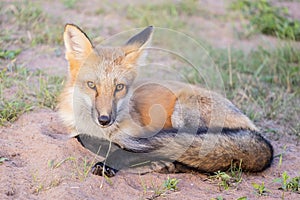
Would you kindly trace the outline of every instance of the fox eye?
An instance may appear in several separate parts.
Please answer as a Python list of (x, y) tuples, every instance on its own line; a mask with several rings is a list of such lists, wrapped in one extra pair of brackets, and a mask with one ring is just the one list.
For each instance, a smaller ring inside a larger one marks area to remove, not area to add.
[(87, 84), (89, 88), (94, 89), (96, 88), (96, 86), (94, 82), (90, 81), (88, 81)]
[(117, 84), (116, 87), (116, 92), (123, 90), (125, 86), (124, 84)]

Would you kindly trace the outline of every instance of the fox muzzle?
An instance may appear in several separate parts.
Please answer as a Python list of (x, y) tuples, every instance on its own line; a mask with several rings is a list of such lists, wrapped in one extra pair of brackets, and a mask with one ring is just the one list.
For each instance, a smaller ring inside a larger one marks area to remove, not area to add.
[(107, 115), (101, 115), (98, 117), (98, 121), (100, 125), (104, 126), (108, 126), (111, 122), (111, 116)]

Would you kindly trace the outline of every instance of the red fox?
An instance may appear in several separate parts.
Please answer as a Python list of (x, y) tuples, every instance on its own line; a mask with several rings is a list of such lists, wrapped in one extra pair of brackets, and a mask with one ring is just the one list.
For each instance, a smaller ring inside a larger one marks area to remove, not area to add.
[(118, 47), (102, 47), (98, 49), (94, 48), (90, 40), (84, 32), (75, 25), (66, 24), (64, 34), (64, 42), (66, 50), (66, 58), (69, 64), (69, 75), (64, 89), (59, 99), (59, 112), (66, 126), (70, 128), (84, 146), (94, 152), (106, 156), (105, 160), (96, 164), (91, 172), (100, 175), (114, 176), (117, 171), (121, 169), (129, 168), (140, 163), (151, 162), (165, 163), (163, 170), (179, 172), (188, 169), (211, 173), (220, 170), (226, 170), (234, 163), (240, 162), (243, 170), (253, 172), (258, 172), (270, 167), (273, 157), (273, 149), (270, 143), (259, 134), (257, 129), (250, 119), (246, 116), (228, 100), (217, 93), (189, 84), (173, 81), (154, 81), (148, 80), (136, 82), (138, 63), (151, 39), (154, 27), (150, 26), (128, 40), (125, 45)]

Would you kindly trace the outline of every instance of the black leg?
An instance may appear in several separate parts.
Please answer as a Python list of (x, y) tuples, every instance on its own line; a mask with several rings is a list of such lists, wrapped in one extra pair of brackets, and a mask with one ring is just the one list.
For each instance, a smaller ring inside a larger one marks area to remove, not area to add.
[[(137, 164), (142, 163), (146, 163), (150, 159), (142, 153), (136, 153), (124, 150), (120, 148), (116, 145), (112, 143), (110, 145), (109, 141), (99, 138), (83, 134), (81, 134), (76, 137), (81, 144), (86, 148), (94, 153), (99, 155), (105, 158), (105, 161), (101, 162), (96, 163), (92, 169), (93, 174), (102, 176), (104, 171), (105, 176), (111, 177), (115, 175), (119, 170), (129, 168)], [(104, 166), (103, 162), (105, 162), (105, 168)]]
[(112, 177), (115, 176), (118, 171), (118, 170), (115, 169), (105, 165), (104, 164), (103, 162), (99, 162), (97, 163), (93, 166), (92, 171), (91, 169), (92, 174), (100, 176), (104, 175), (103, 174), (108, 177)]
[[(109, 141), (103, 139), (82, 134), (77, 136), (78, 141), (86, 148), (95, 153), (105, 158), (105, 161), (100, 162), (96, 163), (92, 169), (92, 174), (102, 176), (104, 172), (104, 174), (109, 177), (115, 176), (118, 171), (122, 169), (126, 169), (138, 167), (144, 167), (145, 170), (149, 172), (152, 171), (160, 171), (157, 169), (163, 168), (167, 166), (167, 171), (173, 171), (174, 165), (166, 165), (166, 166), (159, 164), (156, 168), (155, 165), (150, 163), (158, 161), (160, 163), (164, 163), (159, 161), (164, 160), (166, 164), (173, 162), (160, 157), (155, 154), (149, 153), (137, 153), (128, 151), (120, 148), (114, 144), (109, 144)], [(141, 171), (136, 171), (137, 174)], [(149, 170), (146, 169), (148, 165)], [(131, 171), (135, 173), (135, 170)]]

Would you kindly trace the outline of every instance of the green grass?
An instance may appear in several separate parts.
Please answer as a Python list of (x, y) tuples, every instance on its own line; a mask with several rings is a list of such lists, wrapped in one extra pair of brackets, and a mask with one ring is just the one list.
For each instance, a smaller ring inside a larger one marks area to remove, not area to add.
[(0, 27), (6, 31), (1, 31), (0, 36), (0, 46), (5, 49), (8, 47), (8, 42), (12, 42), (21, 44), (34, 46), (38, 44), (62, 44), (62, 30), (60, 26), (59, 19), (50, 17), (44, 12), (42, 10), (37, 2), (33, 2), (28, 0), (25, 0), (20, 2), (0, 2), (0, 18), (4, 19), (3, 23)]
[(245, 196), (241, 197), (240, 197), (235, 200), (247, 200), (249, 199)]
[(168, 177), (167, 180), (164, 181), (163, 186), (165, 190), (175, 191), (178, 190), (178, 186), (177, 185), (179, 182), (179, 180), (175, 178), (172, 178), (172, 179)]
[(95, 163), (96, 156), (91, 161), (86, 158), (78, 158), (71, 156), (70, 156), (57, 162), (54, 160), (49, 160), (48, 163), (48, 167), (52, 170), (58, 169), (64, 165), (69, 165), (66, 163), (68, 163), (72, 165), (71, 167), (72, 177), (76, 179), (78, 179), (82, 181), (86, 179), (90, 173), (91, 170)]
[(0, 164), (2, 164), (4, 162), (10, 160), (8, 158), (4, 157), (0, 157)]
[(52, 109), (53, 110), (54, 110), (57, 104), (57, 97), (59, 94), (62, 87), (63, 80), (62, 77), (56, 76), (48, 76), (44, 75), (39, 77), (39, 81), (38, 88), (36, 88), (36, 94), (37, 104), (41, 107), (47, 107)]
[[(177, 186), (179, 182), (179, 179), (175, 178), (172, 178), (168, 177), (162, 184), (157, 186), (152, 183), (151, 189), (152, 188), (154, 192), (150, 197), (146, 198), (147, 199), (151, 200), (156, 199), (162, 196), (166, 196), (168, 193), (169, 192), (174, 192), (179, 190), (178, 186)], [(142, 185), (144, 189), (144, 193), (146, 192), (147, 188), (147, 187), (143, 182), (141, 179), (142, 183)]]
[[(209, 48), (209, 55), (217, 66), (222, 77), (227, 98), (230, 99), (254, 121), (260, 121), (263, 119), (272, 120), (286, 127), (286, 133), (296, 135), (300, 138), (300, 124), (298, 118), (300, 99), (300, 48), (289, 44), (282, 44), (273, 49), (260, 47), (246, 54), (242, 50), (236, 49), (228, 51), (228, 49), (223, 49)], [(199, 75), (197, 71), (187, 68), (182, 71), (182, 74), (185, 74), (189, 82), (204, 85), (206, 83), (199, 79)]]
[(300, 176), (298, 176), (291, 178), (286, 171), (282, 173), (281, 178), (277, 178), (273, 181), (281, 184), (280, 189), (282, 189), (284, 191), (300, 192)]
[(16, 58), (17, 55), (21, 53), (21, 50), (20, 49), (14, 50), (4, 50), (0, 49), (0, 59), (11, 59), (11, 60), (15, 58)]
[[(57, 162), (56, 160), (49, 160), (47, 166), (48, 164), (48, 169), (47, 169), (42, 172), (38, 170), (38, 169), (31, 173), (31, 177), (32, 179), (31, 183), (33, 191), (33, 193), (39, 193), (48, 190), (53, 189), (53, 188), (58, 186), (66, 179), (70, 179), (70, 178), (75, 181), (79, 181), (77, 180), (84, 181), (87, 177), (91, 169), (94, 164), (94, 161), (91, 162), (86, 159), (78, 158), (71, 156), (69, 156)], [(59, 175), (60, 174), (56, 172), (62, 169), (60, 168), (67, 168), (69, 172), (69, 174)]]
[(66, 8), (73, 9), (78, 1), (79, 0), (63, 0), (63, 3)]
[(159, 4), (154, 4), (130, 5), (125, 9), (127, 10), (126, 17), (129, 19), (134, 21), (136, 25), (141, 27), (144, 26), (153, 25), (157, 27), (161, 27), (173, 29), (182, 29), (186, 24), (181, 16), (189, 16), (195, 14), (198, 10), (197, 1), (191, 0), (181, 1), (176, 3), (172, 2), (167, 2)]
[(0, 126), (3, 125), (7, 124), (8, 122), (12, 122), (16, 120), (19, 116), (28, 111), (32, 110), (32, 106), (31, 105), (24, 102), (20, 99), (16, 100), (10, 101), (3, 100), (1, 101), (0, 99)]
[(37, 45), (46, 44), (50, 46), (62, 44), (62, 32), (63, 28), (56, 23), (58, 19), (50, 18), (41, 8), (37, 2), (25, 0), (20, 2), (0, 2), (0, 18), (3, 19), (0, 28), (5, 31), (0, 32), (0, 114), (0, 126), (7, 125), (15, 121), (20, 115), (37, 107), (46, 107), (54, 109), (57, 102), (56, 98), (62, 86), (63, 79), (61, 77), (48, 75), (38, 70), (30, 70), (30, 66), (18, 62), (18, 56), (23, 50)]
[(266, 189), (264, 182), (260, 183), (262, 184), (252, 183), (252, 185), (255, 191), (259, 196), (265, 195), (270, 191)]
[(33, 189), (33, 193), (35, 194), (52, 189), (55, 187), (59, 186), (62, 182), (64, 180), (69, 177), (66, 175), (58, 175), (57, 170), (61, 170), (57, 168), (59, 168), (65, 163), (68, 161), (75, 162), (77, 158), (71, 157), (69, 157), (57, 163), (56, 164), (54, 160), (49, 161), (48, 164), (49, 169), (47, 169), (42, 172), (37, 169), (33, 172), (31, 174), (31, 179), (32, 177), (31, 184), (31, 188)]
[(223, 200), (225, 199), (221, 196), (217, 196), (216, 198), (212, 198), (209, 200)]
[(236, 10), (240, 10), (243, 14), (245, 18), (249, 20), (248, 29), (251, 32), (260, 32), (264, 34), (269, 35), (276, 36), (283, 39), (297, 40), (298, 42), (300, 39), (300, 21), (296, 20), (292, 20), (288, 14), (288, 8), (276, 7), (271, 5), (271, 1), (263, 0), (237, 0), (231, 4), (232, 9)]
[(218, 186), (219, 184), (220, 189), (222, 188), (226, 190), (228, 190), (230, 185), (231, 176), (229, 175), (225, 172), (217, 171), (219, 172), (215, 172), (215, 175), (211, 176), (210, 175), (210, 179), (214, 179), (219, 181)]
[(213, 174), (216, 174), (209, 177), (211, 180), (215, 180), (218, 182), (219, 188), (220, 190), (225, 189), (223, 190), (227, 190), (230, 188), (235, 188), (239, 185), (238, 184), (242, 182), (242, 172), (241, 163), (242, 163), (241, 161), (237, 167), (236, 163), (232, 163), (230, 168), (229, 170), (225, 172), (221, 171), (218, 171)]
[(300, 176), (290, 177), (286, 171), (284, 171), (281, 176), (280, 178), (275, 178), (273, 181), (280, 184), (279, 190), (283, 190), (282, 191), (281, 199), (285, 199), (285, 193), (291, 191), (291, 192), (300, 193)]
[(251, 79), (271, 85), (283, 89), (287, 92), (300, 92), (299, 87), (297, 87), (300, 83), (300, 53), (300, 49), (287, 44), (276, 47), (275, 49), (269, 49), (261, 47), (258, 47), (258, 49), (253, 50), (248, 54), (243, 53), (243, 51), (237, 49), (231, 51), (231, 61), (233, 78), (233, 85), (229, 85), (229, 64), (228, 53), (227, 49), (211, 49), (211, 55), (215, 62), (223, 72), (222, 75), (226, 85), (225, 85), (227, 89), (234, 88), (239, 84), (239, 75), (243, 74), (250, 77)]
[(292, 179), (288, 182), (286, 187), (288, 191), (289, 190), (294, 192), (298, 192), (299, 194), (300, 190), (300, 176), (295, 177), (291, 178)]
[(39, 71), (32, 71), (24, 66), (13, 65), (10, 69), (6, 68), (0, 68), (0, 125), (6, 125), (15, 121), (19, 116), (28, 111), (32, 110), (36, 107), (47, 107), (53, 109), (56, 107), (57, 100), (56, 99), (62, 87), (63, 79), (62, 77), (55, 76), (51, 76), (44, 74)]

